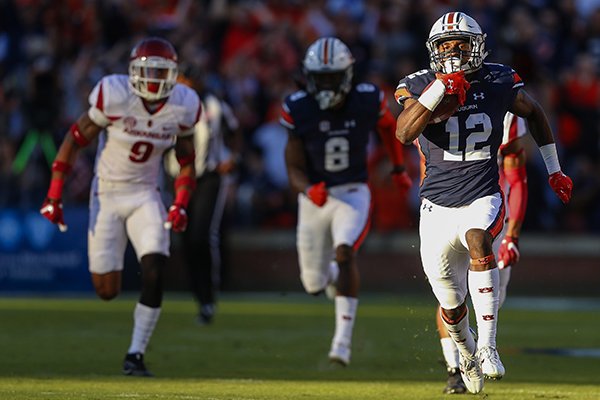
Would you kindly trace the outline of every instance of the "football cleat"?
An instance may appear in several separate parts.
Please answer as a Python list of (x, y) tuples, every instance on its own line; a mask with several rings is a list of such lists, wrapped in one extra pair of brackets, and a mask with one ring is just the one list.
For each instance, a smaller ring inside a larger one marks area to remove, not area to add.
[(489, 346), (484, 346), (478, 351), (477, 356), (479, 358), (481, 367), (483, 374), (486, 379), (499, 380), (504, 376), (505, 372), (505, 368), (502, 363), (500, 359), (497, 351), (495, 347)]
[(212, 323), (214, 318), (216, 308), (215, 304), (211, 303), (207, 303), (209, 304), (203, 304), (201, 307), (200, 312), (198, 316), (198, 324), (203, 325), (208, 325)]
[(484, 382), (484, 378), (478, 357), (476, 355), (468, 356), (464, 356), (461, 352), (460, 359), (460, 366), (459, 366), (462, 379), (468, 391), (475, 394), (481, 392), (483, 388)]
[(142, 353), (130, 353), (126, 355), (123, 365), (123, 371), (122, 371), (124, 375), (133, 376), (148, 377), (152, 377), (153, 375), (146, 367), (143, 360), (144, 356)]
[(446, 386), (443, 391), (444, 394), (461, 394), (466, 393), (467, 389), (462, 379), (461, 374), (459, 368), (452, 368), (448, 367), (447, 369), (448, 375), (447, 382)]
[(328, 355), (329, 359), (332, 363), (336, 363), (346, 367), (350, 362), (351, 350), (349, 345), (345, 345), (338, 343), (333, 343), (330, 351)]

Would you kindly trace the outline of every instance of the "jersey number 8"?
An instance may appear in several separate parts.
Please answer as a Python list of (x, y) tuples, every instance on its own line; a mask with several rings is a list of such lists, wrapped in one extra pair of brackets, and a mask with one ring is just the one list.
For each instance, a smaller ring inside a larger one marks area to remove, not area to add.
[(339, 172), (349, 167), (349, 152), (350, 146), (347, 138), (343, 137), (333, 137), (326, 141), (325, 146), (325, 170), (332, 172)]

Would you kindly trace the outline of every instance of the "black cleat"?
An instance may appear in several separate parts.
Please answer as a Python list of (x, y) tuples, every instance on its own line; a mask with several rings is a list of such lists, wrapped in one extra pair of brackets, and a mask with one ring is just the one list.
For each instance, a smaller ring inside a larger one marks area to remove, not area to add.
[(143, 360), (144, 356), (142, 353), (130, 353), (126, 355), (123, 365), (123, 369), (122, 371), (124, 375), (132, 376), (147, 377), (152, 377), (153, 375), (146, 367)]
[(216, 307), (213, 303), (209, 303), (201, 306), (201, 308), (200, 312), (198, 316), (198, 324), (203, 325), (208, 325), (212, 323), (215, 315)]
[(462, 379), (460, 371), (458, 368), (447, 368), (448, 374), (447, 384), (443, 392), (445, 394), (461, 394), (466, 393), (467, 389)]

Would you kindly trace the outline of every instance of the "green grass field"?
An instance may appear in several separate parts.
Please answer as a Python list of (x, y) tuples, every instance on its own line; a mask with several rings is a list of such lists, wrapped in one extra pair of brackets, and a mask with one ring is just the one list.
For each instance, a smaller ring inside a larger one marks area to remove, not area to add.
[[(162, 316), (146, 355), (147, 364), (156, 378), (133, 378), (120, 375), (121, 362), (129, 343), (135, 297), (127, 296), (109, 303), (91, 298), (64, 299), (46, 298), (0, 298), (0, 399), (68, 399), (183, 399), (187, 400), (314, 399), (437, 399), (457, 397), (441, 394), (445, 381), (445, 371), (439, 362), (441, 355), (433, 318), (434, 298), (366, 295), (361, 300), (355, 333), (352, 364), (346, 368), (329, 365), (326, 356), (333, 331), (333, 304), (325, 299), (298, 294), (223, 294), (215, 325), (204, 327), (195, 324), (193, 300), (169, 292), (165, 298)], [(486, 383), (485, 391), (475, 397), (490, 399), (600, 399), (600, 358), (572, 357), (539, 353), (534, 350), (553, 348), (587, 349), (600, 348), (600, 321), (597, 307), (581, 311), (548, 311), (511, 307), (509, 302), (500, 316), (499, 349), (508, 373), (503, 381)]]

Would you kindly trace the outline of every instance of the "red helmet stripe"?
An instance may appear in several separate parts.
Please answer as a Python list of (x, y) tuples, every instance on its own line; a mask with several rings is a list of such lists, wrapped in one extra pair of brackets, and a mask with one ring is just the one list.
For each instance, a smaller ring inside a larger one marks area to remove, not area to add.
[(323, 62), (326, 66), (328, 64), (329, 60), (329, 53), (328, 55), (329, 49), (329, 40), (325, 40), (324, 42), (323, 55)]

